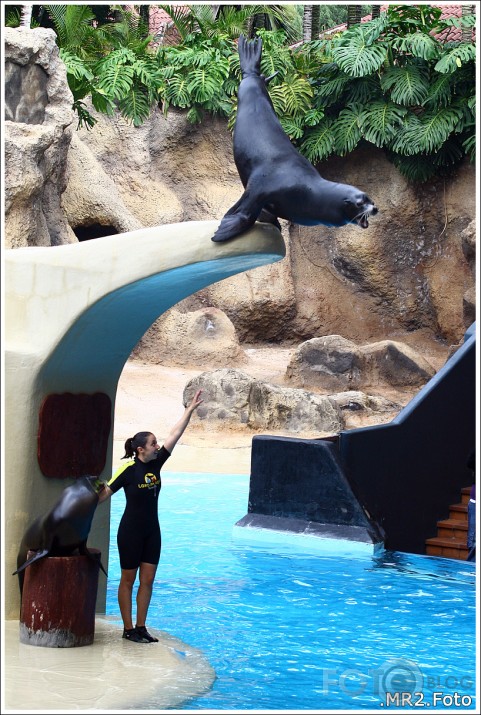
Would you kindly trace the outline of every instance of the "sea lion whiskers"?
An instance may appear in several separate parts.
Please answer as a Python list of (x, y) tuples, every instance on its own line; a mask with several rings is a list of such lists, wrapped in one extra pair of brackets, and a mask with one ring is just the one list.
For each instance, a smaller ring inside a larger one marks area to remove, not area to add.
[(377, 214), (378, 210), (375, 206), (372, 205), (363, 211), (358, 214), (352, 219), (352, 223), (356, 223), (358, 225), (362, 228), (368, 228), (369, 224), (368, 219), (369, 217)]

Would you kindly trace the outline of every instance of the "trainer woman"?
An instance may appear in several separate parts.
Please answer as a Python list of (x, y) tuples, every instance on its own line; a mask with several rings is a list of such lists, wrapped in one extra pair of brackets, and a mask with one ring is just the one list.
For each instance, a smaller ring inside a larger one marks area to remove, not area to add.
[[(160, 448), (155, 437), (151, 432), (140, 432), (126, 440), (124, 459), (129, 458), (128, 462), (117, 470), (99, 496), (99, 502), (103, 502), (123, 487), (126, 498), (126, 506), (119, 525), (117, 540), (120, 559), (121, 575), (118, 591), (118, 600), (124, 627), (123, 638), (138, 643), (158, 642), (146, 629), (146, 619), (152, 593), (153, 583), (161, 552), (161, 535), (158, 514), (158, 499), (161, 486), (160, 471), (186, 428), (194, 411), (202, 402), (199, 389), (195, 394), (180, 420), (174, 426)], [(132, 617), (132, 600), (133, 586), (139, 570), (139, 585), (136, 598), (136, 624), (134, 628)]]

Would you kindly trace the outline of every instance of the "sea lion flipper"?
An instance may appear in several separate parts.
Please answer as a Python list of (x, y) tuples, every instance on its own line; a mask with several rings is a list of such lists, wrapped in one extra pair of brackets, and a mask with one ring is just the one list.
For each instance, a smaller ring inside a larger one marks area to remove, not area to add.
[(86, 541), (79, 545), (79, 554), (87, 556), (91, 560), (102, 570), (104, 574), (108, 577), (108, 575), (101, 561), (99, 553), (91, 552), (86, 545)]
[(222, 242), (236, 237), (253, 226), (262, 210), (264, 202), (264, 198), (260, 196), (253, 196), (252, 192), (247, 189), (237, 203), (228, 210), (211, 240), (215, 242)]
[(250, 41), (247, 40), (244, 35), (240, 35), (238, 42), (238, 50), (241, 70), (243, 78), (249, 75), (254, 75), (259, 76), (261, 72), (260, 67), (262, 52), (262, 39), (258, 37)]
[(260, 214), (257, 220), (261, 222), (270, 223), (276, 227), (280, 231), (282, 230), (279, 222), (276, 215), (272, 213), (266, 209), (263, 209)]
[(50, 549), (43, 549), (38, 551), (20, 566), (17, 569), (12, 575), (15, 575), (21, 572), (30, 565), (36, 561), (48, 555)]

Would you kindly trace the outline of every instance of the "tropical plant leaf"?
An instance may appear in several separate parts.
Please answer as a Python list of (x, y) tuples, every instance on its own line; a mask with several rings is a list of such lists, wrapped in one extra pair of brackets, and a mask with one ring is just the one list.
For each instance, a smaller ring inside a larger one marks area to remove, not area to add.
[(454, 106), (449, 108), (440, 108), (426, 111), (423, 116), (419, 117), (410, 112), (404, 129), (393, 141), (391, 148), (395, 151), (405, 155), (412, 155), (418, 153), (432, 153), (439, 150), (441, 146), (448, 138), (462, 117), (462, 111)]
[(453, 47), (449, 50), (439, 59), (434, 68), (435, 72), (446, 73), (453, 73), (464, 64), (475, 60), (476, 56), (476, 52), (475, 45), (470, 43), (460, 44)]
[(389, 91), (392, 101), (405, 106), (422, 105), (427, 96), (429, 88), (429, 79), (427, 67), (410, 64), (403, 66), (392, 66), (381, 76), (381, 86), (384, 92)]
[(303, 155), (313, 164), (318, 162), (326, 158), (333, 153), (335, 146), (335, 138), (332, 129), (332, 119), (326, 119), (311, 130), (309, 132), (304, 140), (300, 144), (300, 149)]
[(190, 106), (191, 96), (188, 86), (188, 82), (187, 78), (180, 75), (176, 75), (170, 79), (166, 85), (165, 98), (169, 103), (181, 108), (186, 108)]
[(332, 124), (332, 130), (334, 137), (335, 147), (336, 153), (342, 156), (352, 151), (357, 145), (362, 137), (360, 122), (363, 109), (362, 105), (352, 105), (341, 111), (338, 117)]
[(338, 45), (333, 48), (333, 59), (345, 73), (353, 77), (359, 77), (371, 74), (379, 69), (385, 61), (387, 57), (387, 51), (384, 45), (380, 44), (369, 45), (366, 40), (366, 37), (361, 28), (357, 27), (352, 30), (344, 33)]
[(307, 111), (304, 116), (304, 124), (309, 127), (313, 127), (320, 123), (320, 121), (324, 118), (325, 114), (324, 110), (321, 108), (314, 108)]
[(399, 171), (408, 181), (418, 183), (423, 183), (427, 181), (438, 173), (438, 168), (433, 164), (432, 157), (422, 156), (403, 156), (399, 154), (394, 154), (389, 157)]
[(195, 124), (201, 122), (203, 116), (201, 111), (198, 105), (193, 105), (187, 113), (187, 119), (191, 124)]
[(128, 94), (133, 85), (134, 69), (131, 65), (108, 63), (102, 63), (101, 72), (101, 76), (97, 86), (105, 92), (105, 93), (118, 100), (120, 100)]
[(428, 87), (428, 91), (425, 99), (423, 105), (427, 107), (433, 107), (448, 106), (452, 99), (452, 76), (449, 74), (439, 74)]
[(123, 117), (131, 121), (134, 126), (139, 126), (149, 117), (151, 110), (151, 104), (142, 90), (133, 86), (124, 97), (119, 102), (119, 108)]
[(401, 37), (394, 38), (392, 45), (393, 49), (397, 50), (422, 59), (427, 60), (437, 59), (440, 54), (439, 45), (435, 38), (428, 34), (420, 32), (413, 32)]
[(78, 119), (77, 129), (83, 128), (83, 127), (89, 130), (95, 125), (97, 121), (87, 109), (85, 103), (80, 100), (76, 100), (72, 106), (73, 110), (77, 113)]
[(284, 114), (294, 116), (306, 112), (311, 107), (312, 89), (308, 82), (303, 78), (290, 75), (286, 79), (282, 84), (272, 87), (269, 93), (277, 114)]
[(293, 117), (283, 117), (279, 120), (284, 130), (290, 139), (299, 139), (303, 137), (304, 131), (301, 119)]
[(61, 59), (65, 65), (68, 73), (72, 75), (77, 79), (85, 79), (89, 81), (93, 80), (94, 76), (83, 60), (77, 55), (62, 48), (60, 48), (59, 53)]
[(473, 162), (475, 161), (476, 139), (476, 134), (474, 133), (465, 139), (462, 144), (465, 151), (468, 155), (470, 157), (470, 161)]
[(407, 111), (405, 107), (400, 107), (389, 101), (378, 100), (369, 105), (369, 108), (364, 110), (360, 116), (360, 124), (363, 135), (365, 139), (379, 147), (387, 146), (399, 130), (402, 125), (403, 119)]
[(91, 90), (91, 97), (93, 106), (96, 110), (109, 116), (111, 116), (114, 114), (115, 106), (113, 99), (104, 91), (97, 87), (93, 86)]
[(377, 77), (371, 76), (352, 79), (350, 79), (349, 90), (349, 103), (355, 103), (368, 104), (375, 101), (377, 97), (381, 98), (382, 94)]
[(316, 92), (318, 97), (327, 99), (329, 104), (332, 104), (339, 100), (343, 93), (349, 86), (351, 79), (347, 74), (339, 74), (338, 76), (327, 79), (322, 79), (316, 87)]
[(212, 98), (218, 90), (219, 84), (219, 75), (213, 74), (203, 67), (192, 70), (189, 74), (187, 85), (187, 87), (193, 99), (197, 102), (204, 102)]

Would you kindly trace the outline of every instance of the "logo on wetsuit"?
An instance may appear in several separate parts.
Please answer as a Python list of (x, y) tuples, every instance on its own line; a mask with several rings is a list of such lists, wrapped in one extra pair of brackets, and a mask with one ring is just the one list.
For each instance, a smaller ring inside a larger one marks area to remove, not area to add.
[(157, 476), (152, 473), (147, 473), (144, 477), (145, 483), (143, 484), (137, 484), (138, 488), (142, 488), (155, 489), (157, 485), (159, 480)]

